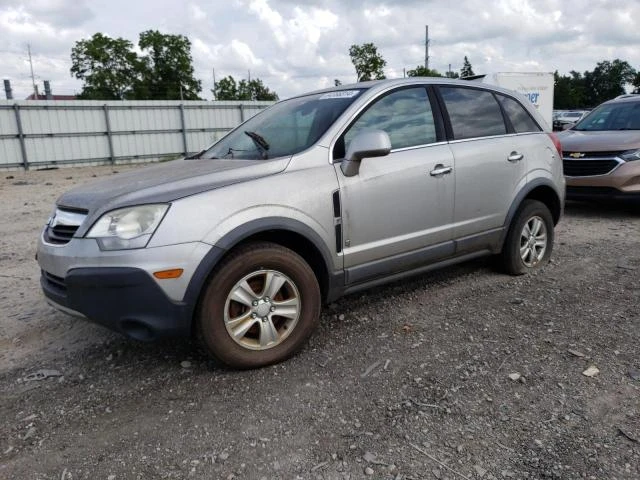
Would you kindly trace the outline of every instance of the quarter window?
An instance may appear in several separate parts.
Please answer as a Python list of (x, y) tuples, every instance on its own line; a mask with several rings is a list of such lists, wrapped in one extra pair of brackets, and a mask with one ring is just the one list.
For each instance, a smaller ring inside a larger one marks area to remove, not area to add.
[(440, 87), (440, 91), (448, 113), (455, 139), (462, 139), (506, 134), (506, 128), (500, 107), (492, 93), (486, 90), (458, 87)]
[(433, 114), (430, 105), (426, 89), (419, 87), (399, 90), (389, 94), (378, 100), (367, 109), (350, 128), (345, 134), (344, 141), (347, 148), (351, 140), (361, 131), (374, 129), (383, 130), (389, 135), (392, 149), (404, 148), (432, 143), (436, 141), (436, 133)]
[(541, 129), (522, 105), (512, 98), (501, 95), (497, 95), (514, 129), (516, 133), (535, 132), (541, 131)]

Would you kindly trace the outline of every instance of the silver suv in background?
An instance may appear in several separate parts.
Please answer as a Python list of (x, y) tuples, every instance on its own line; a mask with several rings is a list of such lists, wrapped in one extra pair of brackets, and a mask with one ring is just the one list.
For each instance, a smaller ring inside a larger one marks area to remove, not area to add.
[(212, 356), (236, 368), (258, 367), (283, 360), (303, 346), (319, 321), (322, 303), (362, 289), (484, 255), (495, 255), (506, 272), (519, 275), (539, 268), (547, 262), (552, 251), (555, 226), (563, 211), (564, 187), (559, 143), (528, 101), (516, 93), (495, 87), (441, 79), (416, 78), (362, 83), (320, 91), (284, 100), (245, 122), (209, 148), (193, 157), (118, 175), (62, 194), (41, 236), (37, 256), (42, 272), (41, 283), (45, 296), (54, 306), (144, 341), (167, 335), (195, 335)]

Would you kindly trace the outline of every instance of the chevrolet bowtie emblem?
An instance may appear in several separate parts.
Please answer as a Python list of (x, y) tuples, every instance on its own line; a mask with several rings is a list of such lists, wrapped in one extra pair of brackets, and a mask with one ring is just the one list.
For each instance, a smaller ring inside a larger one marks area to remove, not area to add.
[(585, 154), (583, 153), (577, 152), (574, 152), (569, 154), (569, 156), (573, 158), (581, 158), (585, 156)]

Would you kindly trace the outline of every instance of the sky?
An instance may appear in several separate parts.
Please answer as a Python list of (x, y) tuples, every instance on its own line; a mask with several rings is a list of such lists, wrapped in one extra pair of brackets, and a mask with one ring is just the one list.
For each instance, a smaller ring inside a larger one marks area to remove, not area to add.
[(89, 38), (96, 32), (127, 39), (136, 44), (140, 33), (150, 29), (187, 36), (191, 40), (195, 74), (203, 84), (202, 98), (212, 99), (213, 80), (230, 75), (237, 79), (258, 77), (282, 98), (333, 85), (335, 78), (346, 84), (357, 80), (348, 52), (351, 45), (373, 42), (386, 61), (385, 73), (388, 78), (402, 77), (404, 71), (425, 63), (425, 25), (429, 26), (429, 67), (444, 73), (450, 68), (458, 73), (467, 55), (475, 74), (497, 72), (561, 72), (592, 70), (599, 61), (620, 58), (640, 70), (640, 0), (458, 0), (452, 1), (430, 0), (218, 0), (214, 1), (122, 0), (0, 0), (0, 78), (11, 80), (14, 98), (24, 98), (33, 92), (27, 50), (30, 44), (34, 74), (41, 93), (43, 80), (51, 80), (53, 94), (72, 94), (81, 92), (82, 83), (70, 76), (71, 50), (76, 41)]

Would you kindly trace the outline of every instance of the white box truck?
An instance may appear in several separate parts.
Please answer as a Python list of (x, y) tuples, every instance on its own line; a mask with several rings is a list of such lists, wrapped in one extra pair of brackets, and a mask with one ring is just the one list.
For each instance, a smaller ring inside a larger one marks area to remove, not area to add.
[(522, 94), (529, 99), (538, 110), (550, 127), (552, 126), (553, 103), (554, 87), (554, 77), (552, 72), (497, 72), (483, 75), (478, 75), (467, 79), (499, 86), (505, 88), (510, 89)]

